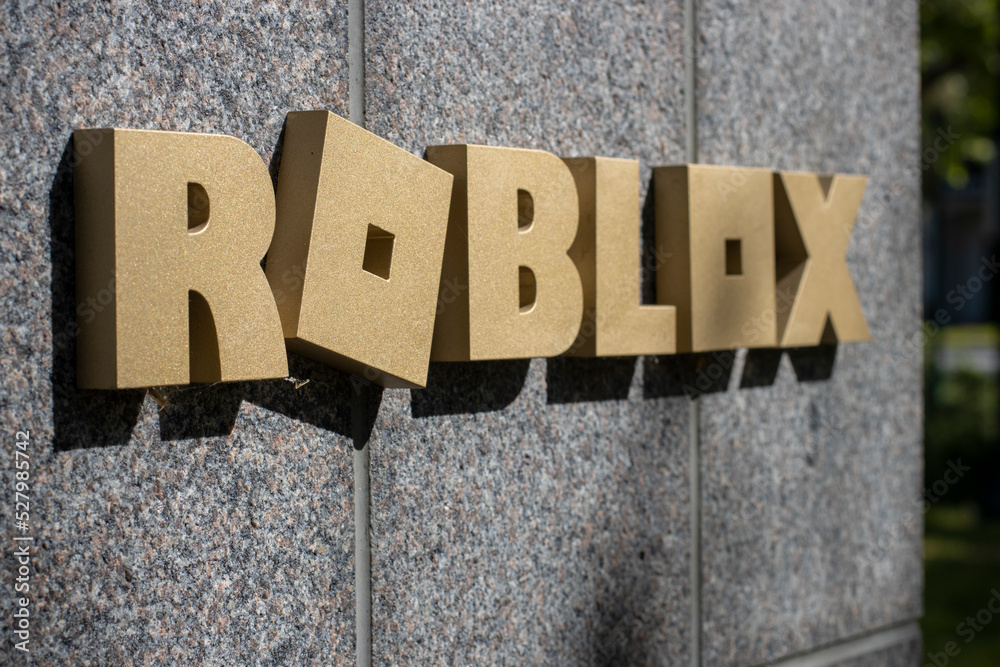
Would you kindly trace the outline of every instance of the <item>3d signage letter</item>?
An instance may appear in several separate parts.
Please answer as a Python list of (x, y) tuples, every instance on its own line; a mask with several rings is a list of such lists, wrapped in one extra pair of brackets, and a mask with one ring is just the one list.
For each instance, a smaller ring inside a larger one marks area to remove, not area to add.
[(580, 207), (579, 225), (576, 238), (570, 252), (584, 285), (584, 316), (576, 339), (568, 354), (575, 356), (620, 356), (673, 354), (676, 350), (676, 307), (669, 305), (642, 306), (640, 291), (640, 256), (639, 162), (631, 160), (597, 157), (566, 159), (575, 179)]
[(285, 337), (291, 350), (390, 387), (424, 386), (437, 307), (438, 284), (448, 222), (452, 175), (327, 111), (290, 113), (287, 118), (277, 186), (277, 228), (267, 257), (266, 272), (277, 300)]
[(428, 161), (456, 175), (441, 283), (443, 291), (450, 285), (461, 286), (449, 302), (443, 302), (436, 322), (432, 360), (460, 361), (558, 356), (574, 342), (584, 309), (580, 277), (567, 253), (576, 235), (578, 219), (577, 195), (570, 169), (558, 157), (543, 151), (457, 145), (428, 147)]
[[(544, 151), (468, 145), (431, 146), (423, 160), (325, 110), (288, 114), (275, 194), (266, 166), (250, 145), (229, 136), (115, 129), (82, 131), (73, 137), (81, 151), (75, 167), (78, 387), (104, 389), (287, 377), (286, 348), (389, 387), (424, 387), (429, 361), (463, 361), (558, 356), (658, 355), (749, 347), (792, 347), (871, 338), (846, 261), (849, 240), (865, 190), (866, 178), (699, 165), (659, 167), (653, 170), (657, 304), (642, 305), (640, 295), (639, 163), (630, 160), (595, 157), (561, 159)], [(111, 303), (92, 304), (97, 294), (112, 294)]]
[[(287, 377), (287, 358), (275, 301), (260, 265), (275, 230), (275, 206), (271, 180), (264, 162), (249, 145), (231, 136), (113, 129), (104, 131), (90, 154), (78, 160), (74, 173), (78, 315), (77, 386), (98, 389)], [(113, 303), (100, 309), (82, 307), (93, 295), (111, 287)]]
[(677, 352), (697, 352), (748, 347), (774, 347), (778, 341), (775, 311), (775, 265), (772, 172), (765, 169), (688, 165), (657, 168), (654, 172), (656, 211), (656, 245), (671, 258), (657, 274), (657, 294), (660, 302), (677, 305)]
[(776, 268), (779, 293), (795, 296), (792, 305), (778, 311), (779, 340), (782, 347), (813, 346), (821, 343), (865, 341), (871, 338), (853, 282), (845, 262), (848, 243), (866, 187), (865, 177), (840, 175), (820, 178), (810, 173), (780, 172), (773, 175), (775, 194), (775, 236), (777, 249)]

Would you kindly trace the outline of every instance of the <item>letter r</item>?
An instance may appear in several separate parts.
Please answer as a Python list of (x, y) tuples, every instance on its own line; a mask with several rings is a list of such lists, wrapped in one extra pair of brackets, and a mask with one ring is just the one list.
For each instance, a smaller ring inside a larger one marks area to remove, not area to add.
[[(77, 383), (80, 388), (105, 389), (282, 377), (287, 375), (287, 360), (276, 306), (260, 264), (275, 228), (275, 203), (268, 170), (253, 148), (238, 139), (222, 135), (107, 129), (101, 142), (74, 167), (76, 228), (77, 302), (83, 302), (115, 283), (112, 301), (89, 320), (79, 317), (80, 334), (77, 340)], [(82, 131), (74, 133), (75, 142), (85, 141)]]

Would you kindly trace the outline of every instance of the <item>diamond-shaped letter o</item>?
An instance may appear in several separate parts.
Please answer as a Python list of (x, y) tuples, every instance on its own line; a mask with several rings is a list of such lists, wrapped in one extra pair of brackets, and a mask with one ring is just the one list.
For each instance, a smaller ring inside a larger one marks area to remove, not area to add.
[(277, 201), (277, 228), (266, 262), (266, 273), (278, 305), (287, 346), (295, 352), (388, 387), (421, 387), (426, 385), (453, 176), (328, 111), (291, 112), (287, 117), (278, 178)]
[(190, 133), (106, 129), (75, 131), (74, 189), (75, 193), (77, 302), (77, 383), (80, 388), (103, 389), (286, 377), (287, 359), (276, 306), (260, 265), (275, 227), (274, 195), (266, 166), (251, 146), (233, 137)]
[(746, 347), (775, 347), (777, 342), (777, 314), (775, 308), (775, 255), (772, 172), (767, 169), (689, 165), (654, 168), (656, 243), (666, 262), (657, 272), (657, 302), (677, 306), (677, 352), (698, 352)]

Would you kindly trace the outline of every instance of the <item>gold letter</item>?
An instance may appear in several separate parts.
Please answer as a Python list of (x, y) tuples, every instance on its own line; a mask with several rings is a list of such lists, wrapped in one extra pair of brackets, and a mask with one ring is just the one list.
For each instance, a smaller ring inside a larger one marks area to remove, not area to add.
[(674, 354), (676, 346), (675, 306), (641, 306), (639, 247), (641, 226), (639, 214), (639, 162), (631, 160), (597, 157), (565, 159), (575, 179), (579, 199), (580, 219), (578, 232), (570, 254), (580, 274), (584, 289), (584, 314), (580, 332), (569, 353), (573, 356), (617, 356)]
[(77, 385), (82, 388), (115, 388), (283, 377), (287, 375), (287, 361), (276, 307), (259, 264), (271, 239), (275, 223), (274, 197), (266, 166), (251, 146), (230, 136), (110, 129), (74, 132), (77, 149), (84, 140), (89, 154), (79, 154), (74, 172), (78, 317)]
[(772, 172), (764, 169), (689, 165), (654, 169), (657, 248), (669, 258), (657, 275), (658, 302), (677, 305), (677, 352), (696, 352), (745, 347), (774, 347), (777, 342), (775, 302), (775, 263), (772, 182)]
[(866, 177), (839, 175), (823, 178), (810, 173), (779, 172), (774, 174), (778, 298), (785, 303), (779, 310), (779, 339), (782, 347), (814, 346), (821, 343), (865, 341), (871, 338), (858, 297), (845, 260), (849, 241), (866, 187)]
[(277, 194), (278, 228), (267, 257), (266, 272), (277, 301), (289, 349), (388, 387), (422, 387), (426, 383), (449, 206), (452, 176), (352, 123), (326, 111), (294, 112), (287, 115)]
[(544, 357), (559, 355), (572, 344), (580, 327), (583, 305), (580, 277), (567, 253), (573, 242), (578, 224), (578, 202), (572, 173), (558, 157), (544, 151), (465, 145), (428, 147), (427, 160), (456, 175), (439, 294), (440, 307), (434, 333), (432, 360), (455, 361)]

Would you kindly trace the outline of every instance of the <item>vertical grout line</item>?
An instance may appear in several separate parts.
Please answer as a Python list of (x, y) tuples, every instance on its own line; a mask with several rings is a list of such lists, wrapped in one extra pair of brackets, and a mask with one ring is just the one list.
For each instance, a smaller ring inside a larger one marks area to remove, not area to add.
[(367, 396), (359, 380), (352, 391), (352, 436), (353, 446), (355, 551), (356, 645), (356, 666), (361, 667), (370, 667), (372, 663), (371, 572), (371, 554), (369, 533), (370, 519), (370, 450), (365, 436), (363, 423), (367, 409), (365, 403)]
[(700, 433), (700, 399), (696, 396), (691, 398), (689, 405), (689, 445), (690, 453), (689, 464), (690, 468), (691, 524), (691, 559), (690, 568), (691, 594), (691, 667), (701, 667), (701, 522), (700, 518), (701, 496), (699, 443)]
[[(702, 636), (701, 613), (701, 510), (700, 445), (700, 399), (695, 395), (689, 402), (689, 465), (691, 514), (690, 518), (691, 548), (690, 554), (691, 646), (691, 667), (701, 667), (701, 652)], [(685, 95), (685, 150), (687, 163), (696, 163), (698, 158), (696, 87), (696, 21), (695, 0), (684, 0), (684, 13), (683, 55)]]
[(365, 128), (365, 5), (364, 0), (349, 0), (348, 9), (348, 73), (349, 121)]
[(684, 11), (683, 59), (684, 65), (685, 91), (685, 98), (686, 160), (690, 163), (696, 163), (698, 158), (696, 89), (696, 21), (695, 0), (685, 0)]
[[(370, 512), (370, 450), (365, 427), (368, 394), (364, 382), (352, 378), (351, 409), (353, 452), (355, 555), (355, 647), (357, 667), (372, 667), (372, 630)], [(365, 128), (365, 0), (348, 0), (348, 99), (349, 121)]]

